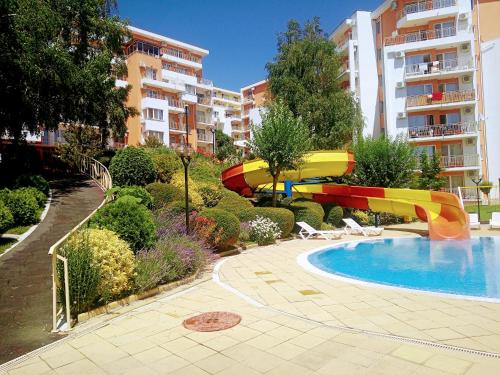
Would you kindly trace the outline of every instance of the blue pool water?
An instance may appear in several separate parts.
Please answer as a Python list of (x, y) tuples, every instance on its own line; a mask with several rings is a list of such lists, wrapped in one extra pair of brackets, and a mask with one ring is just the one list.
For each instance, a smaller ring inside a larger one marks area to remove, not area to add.
[(310, 254), (307, 258), (311, 264), (324, 271), (337, 275), (363, 281), (434, 292), (447, 293), (486, 298), (500, 299), (500, 237), (480, 237), (465, 241), (430, 241), (425, 238), (410, 238), (384, 239), (343, 244), (335, 247)]

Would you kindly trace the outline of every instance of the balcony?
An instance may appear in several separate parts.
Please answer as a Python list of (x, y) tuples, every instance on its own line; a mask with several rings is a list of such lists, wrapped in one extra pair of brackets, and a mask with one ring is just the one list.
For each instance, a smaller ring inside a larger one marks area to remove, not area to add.
[(403, 10), (398, 14), (397, 28), (418, 26), (420, 24), (426, 23), (431, 20), (456, 15), (458, 12), (458, 8), (456, 4), (456, 0), (429, 0), (427, 1), (419, 1), (415, 3), (407, 4), (403, 7)]
[(408, 128), (408, 137), (410, 142), (418, 142), (445, 139), (454, 139), (467, 138), (478, 135), (479, 127), (479, 123), (474, 121), (468, 122), (453, 124), (434, 125), (422, 127), (416, 127)]
[(200, 124), (208, 126), (214, 126), (214, 125), (211, 121), (211, 120), (205, 117), (197, 117), (196, 120), (197, 124)]
[(186, 127), (185, 125), (178, 122), (179, 121), (174, 121), (170, 120), (169, 123), (169, 128), (171, 132), (180, 132), (185, 133), (186, 129)]
[(204, 134), (198, 134), (197, 137), (198, 142), (205, 143), (211, 143), (213, 142), (213, 138), (212, 135)]
[(475, 104), (475, 91), (473, 90), (456, 91), (440, 93), (435, 93), (427, 95), (420, 95), (407, 97), (406, 102), (407, 111), (410, 112), (430, 109), (439, 108), (455, 108), (467, 105)]
[(398, 35), (385, 38), (384, 44), (387, 48), (387, 46), (399, 45), (409, 43), (413, 43), (431, 40), (438, 39), (453, 37), (457, 35), (457, 31), (455, 27), (451, 27), (447, 28), (434, 30), (422, 30), (405, 34)]
[(407, 65), (405, 68), (405, 81), (411, 81), (425, 79), (430, 79), (438, 77), (441, 78), (460, 75), (460, 74), (469, 73), (474, 71), (474, 63), (471, 58), (466, 60), (450, 59), (452, 60), (437, 61), (426, 63)]
[(197, 78), (197, 83), (200, 85), (212, 87), (213, 85), (213, 81), (211, 80), (200, 77)]
[(173, 49), (167, 48), (162, 50), (162, 58), (170, 61), (182, 64), (198, 69), (202, 69), (202, 61), (200, 57), (181, 51)]
[(211, 106), (211, 98), (207, 97), (198, 97), (197, 99), (197, 103), (204, 106)]
[(345, 38), (339, 41), (336, 45), (336, 51), (339, 53), (341, 53), (348, 50), (349, 43), (352, 39), (352, 32), (350, 32)]
[(250, 96), (245, 96), (243, 99), (243, 104), (249, 104), (253, 103), (254, 99), (253, 95), (248, 95)]
[(240, 98), (224, 96), (218, 96), (214, 95), (213, 98), (213, 100), (218, 100), (227, 103), (240, 105), (241, 104), (241, 100)]
[(168, 91), (177, 92), (181, 92), (185, 91), (185, 85), (181, 83), (166, 79), (162, 80), (160, 80), (148, 77), (143, 77), (141, 81), (142, 85), (150, 86), (160, 88)]
[(167, 97), (169, 111), (174, 112), (178, 112), (180, 113), (184, 112), (183, 102), (181, 100), (172, 98), (171, 97)]
[(480, 165), (479, 160), (479, 154), (466, 154), (464, 155), (459, 155), (445, 156), (441, 157), (441, 165), (445, 170), (450, 169), (457, 170), (461, 169), (462, 170), (469, 170), (478, 169)]

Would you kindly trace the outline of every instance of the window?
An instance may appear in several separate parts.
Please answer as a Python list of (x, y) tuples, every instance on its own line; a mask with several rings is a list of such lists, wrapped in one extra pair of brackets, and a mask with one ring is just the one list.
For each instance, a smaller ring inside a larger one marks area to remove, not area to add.
[(383, 114), (384, 112), (384, 102), (385, 101), (381, 100), (379, 102), (379, 110), (380, 114)]
[(458, 112), (456, 113), (450, 113), (442, 115), (440, 115), (440, 124), (456, 124), (460, 123), (461, 119), (460, 113)]
[(434, 119), (432, 115), (417, 115), (415, 116), (409, 116), (408, 119), (409, 127), (422, 127), (429, 126), (434, 124)]
[(441, 148), (441, 155), (444, 156), (458, 156), (463, 155), (463, 147), (462, 143), (455, 143), (457, 144), (452, 144), (442, 145)]
[(450, 177), (450, 184), (452, 189), (456, 189), (456, 188), (465, 186), (464, 176), (462, 175), (453, 175), (451, 176)]
[(156, 90), (146, 89), (145, 92), (146, 97), (157, 99), (163, 99), (163, 95), (158, 91)]
[(375, 25), (376, 27), (375, 26), (376, 30), (376, 34), (380, 34), (381, 29), (380, 25), (381, 27), (380, 21), (376, 21)]
[(425, 153), (430, 156), (434, 155), (435, 151), (435, 147), (434, 145), (430, 145), (428, 146), (417, 146), (413, 149), (414, 155), (418, 156), (422, 154), (423, 153)]
[(407, 96), (412, 96), (423, 95), (432, 94), (433, 91), (432, 84), (420, 84), (422, 85), (408, 86), (407, 89)]
[(431, 62), (431, 58), (430, 54), (423, 54), (421, 55), (416, 55), (406, 56), (405, 59), (405, 64), (408, 65), (413, 65), (427, 63)]
[(381, 48), (377, 48), (377, 59), (378, 61), (382, 60), (382, 52)]
[(185, 84), (186, 92), (193, 95), (196, 95), (196, 90), (194, 86), (187, 84)]
[(160, 53), (160, 49), (159, 47), (143, 41), (137, 40), (139, 41), (136, 41), (131, 45), (127, 48), (127, 54), (130, 54), (137, 51), (138, 52), (147, 54), (152, 56), (159, 57)]
[(147, 136), (156, 138), (157, 139), (162, 143), (163, 143), (163, 132), (155, 131), (148, 131), (147, 134)]
[(448, 83), (444, 84), (439, 84), (439, 91), (442, 92), (448, 92), (459, 91), (459, 84), (457, 83)]
[(145, 71), (145, 77), (151, 79), (156, 80), (157, 74), (157, 70), (150, 67), (147, 67)]
[(440, 23), (434, 25), (434, 28), (437, 39), (438, 38), (453, 36), (456, 34), (455, 24), (453, 20), (448, 22)]
[(143, 115), (144, 119), (149, 120), (156, 120), (160, 121), (163, 120), (163, 110), (154, 108), (145, 108), (143, 111)]

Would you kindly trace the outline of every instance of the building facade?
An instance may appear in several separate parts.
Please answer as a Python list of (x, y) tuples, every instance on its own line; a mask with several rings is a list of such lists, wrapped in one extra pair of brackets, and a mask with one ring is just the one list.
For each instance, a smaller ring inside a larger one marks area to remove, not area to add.
[(364, 135), (377, 136), (384, 134), (395, 136), (401, 134), (407, 137), (414, 147), (416, 153), (439, 154), (449, 190), (456, 191), (457, 186), (471, 186), (479, 176), (497, 183), (500, 176), (500, 153), (491, 146), (500, 138), (498, 123), (500, 119), (499, 92), (500, 70), (494, 66), (500, 55), (500, 28), (493, 15), (500, 16), (500, 0), (439, 0), (421, 1), (395, 0), (383, 2), (374, 12), (358, 11), (339, 25), (330, 36), (342, 58), (343, 65), (340, 74), (343, 87), (350, 90), (359, 102), (365, 122)]

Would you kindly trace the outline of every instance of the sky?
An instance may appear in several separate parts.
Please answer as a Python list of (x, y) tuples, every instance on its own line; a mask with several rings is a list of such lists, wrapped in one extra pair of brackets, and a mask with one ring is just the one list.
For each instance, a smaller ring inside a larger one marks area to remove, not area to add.
[(242, 87), (266, 78), (266, 63), (272, 61), (276, 53), (277, 33), (285, 31), (288, 20), (295, 19), (301, 23), (315, 16), (319, 16), (323, 30), (329, 34), (335, 29), (338, 24), (358, 10), (374, 10), (383, 0), (254, 0), (250, 1), (234, 0), (118, 0), (118, 9), (120, 17), (128, 20), (131, 25), (210, 50), (209, 54), (203, 61), (203, 76), (214, 81), (215, 86), (237, 91)]

